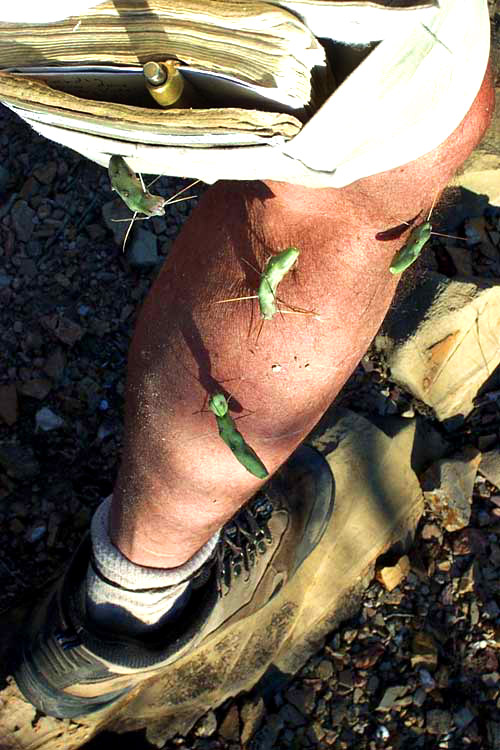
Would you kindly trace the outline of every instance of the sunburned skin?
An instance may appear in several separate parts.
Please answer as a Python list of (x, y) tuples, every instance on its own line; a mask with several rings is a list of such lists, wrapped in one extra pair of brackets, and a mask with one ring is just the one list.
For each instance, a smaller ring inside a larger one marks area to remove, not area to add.
[[(391, 303), (400, 278), (387, 272), (402, 240), (377, 241), (381, 227), (392, 226), (394, 216), (410, 218), (433, 201), (480, 140), (490, 121), (493, 108), (493, 89), (489, 72), (467, 117), (439, 148), (402, 167), (363, 179), (344, 188), (315, 190), (276, 182), (219, 182), (207, 191), (181, 231), (141, 311), (130, 350), (126, 407), (126, 429), (123, 459), (113, 497), (110, 532), (113, 543), (134, 563), (156, 567), (173, 567), (185, 563), (251, 496), (262, 481), (248, 472), (234, 472), (234, 456), (220, 439), (208, 450), (200, 450), (199, 434), (213, 431), (213, 414), (199, 414), (199, 406), (217, 382), (236, 391), (235, 396), (251, 413), (245, 419), (245, 439), (264, 460), (270, 475), (282, 464), (327, 409), (369, 346)], [(287, 304), (321, 311), (321, 321), (289, 314), (277, 325), (268, 325), (257, 346), (248, 334), (252, 306), (214, 304), (217, 300), (256, 292), (247, 278), (245, 261), (262, 269), (269, 257), (291, 246), (300, 248), (300, 274), (287, 291)], [(278, 373), (272, 369), (276, 362), (281, 365)]]

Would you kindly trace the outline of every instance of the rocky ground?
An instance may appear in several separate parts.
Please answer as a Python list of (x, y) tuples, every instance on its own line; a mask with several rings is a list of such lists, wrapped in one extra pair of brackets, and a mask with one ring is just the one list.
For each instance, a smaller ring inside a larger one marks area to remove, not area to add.
[[(173, 239), (195, 202), (179, 203), (134, 231), (124, 255), (119, 242), (124, 225), (111, 222), (122, 210), (110, 190), (106, 171), (43, 139), (2, 108), (0, 114), (0, 320), (2, 355), (0, 362), (0, 614), (53, 577), (74, 548), (99, 501), (111, 491), (120, 453), (126, 353), (136, 313)], [(500, 384), (490, 379), (471, 414), (453, 430), (445, 430), (429, 409), (393, 380), (377, 354), (367, 356), (339, 397), (339, 402), (367, 416), (420, 414), (448, 441), (448, 453), (457, 455), (462, 502), (452, 517), (437, 500), (429, 472), (421, 478), (428, 505), (414, 544), (408, 555), (381, 565), (357, 616), (328, 637), (321, 652), (312, 658), (284, 691), (271, 696), (245, 695), (207, 714), (188, 736), (170, 741), (165, 747), (195, 750), (297, 748), (491, 748), (500, 748), (499, 622), (500, 522), (500, 458), (496, 451), (500, 427)], [(481, 199), (461, 196), (461, 203), (447, 214), (454, 233), (469, 241), (436, 241), (425, 254), (421, 266), (447, 275), (472, 274), (500, 283), (500, 212)], [(124, 737), (107, 733), (90, 742), (88, 749), (148, 748), (141, 733)], [(157, 192), (169, 196), (187, 183), (163, 178), (156, 186)], [(483, 452), (488, 452), (489, 461), (479, 464)]]

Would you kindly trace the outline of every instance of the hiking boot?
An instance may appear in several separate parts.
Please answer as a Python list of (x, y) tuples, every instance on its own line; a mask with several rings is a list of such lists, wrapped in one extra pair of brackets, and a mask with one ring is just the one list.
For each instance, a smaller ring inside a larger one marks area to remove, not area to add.
[(139, 683), (160, 672), (215, 634), (262, 608), (291, 578), (322, 537), (331, 515), (333, 502), (332, 479), (328, 464), (314, 449), (303, 446), (254, 498), (223, 528), (214, 554), (193, 579), (190, 599), (175, 618), (153, 632), (139, 638), (111, 632), (91, 621), (86, 610), (85, 578), (92, 550), (89, 533), (84, 538), (61, 578), (36, 611), (29, 614), (14, 672), (16, 682), (23, 695), (36, 707), (47, 714), (62, 718), (82, 716), (108, 706), (128, 692)]

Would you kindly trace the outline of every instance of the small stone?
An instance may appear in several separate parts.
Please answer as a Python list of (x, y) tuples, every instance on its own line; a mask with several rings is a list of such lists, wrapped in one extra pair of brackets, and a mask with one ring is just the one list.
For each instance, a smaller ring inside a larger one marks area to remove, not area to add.
[(500, 449), (491, 450), (483, 454), (481, 458), (481, 462), (479, 466), (479, 472), (496, 487), (500, 489)]
[(344, 720), (348, 713), (349, 707), (348, 702), (344, 700), (340, 701), (336, 700), (330, 704), (330, 722), (332, 726), (337, 728), (341, 726)]
[(458, 594), (461, 595), (474, 591), (475, 583), (475, 568), (474, 564), (471, 564), (464, 574), (460, 577), (458, 588)]
[(434, 639), (431, 634), (425, 631), (420, 631), (414, 634), (412, 642), (412, 652), (411, 663), (413, 668), (424, 667), (431, 672), (436, 669), (438, 661), (438, 651)]
[(440, 542), (442, 539), (442, 533), (439, 527), (434, 523), (426, 523), (422, 529), (421, 534), (421, 538), (427, 541), (432, 540), (436, 540)]
[(36, 378), (18, 384), (17, 388), (20, 394), (39, 400), (45, 399), (52, 387), (51, 381), (45, 378)]
[(70, 346), (72, 346), (84, 336), (85, 330), (76, 323), (66, 317), (56, 314), (41, 317), (41, 321), (42, 325), (49, 330), (62, 342)]
[(398, 686), (394, 686), (386, 689), (384, 693), (383, 697), (379, 704), (376, 708), (377, 711), (381, 711), (385, 712), (391, 710), (398, 699), (404, 695), (405, 695), (409, 687), (404, 685), (400, 685)]
[(450, 713), (447, 711), (436, 709), (434, 710), (427, 711), (426, 716), (426, 728), (428, 733), (435, 735), (442, 735), (446, 734), (451, 730), (452, 720)]
[(84, 228), (92, 241), (96, 241), (103, 240), (106, 236), (106, 232), (102, 225), (98, 224), (89, 224)]
[(29, 258), (23, 258), (21, 263), (19, 267), (19, 274), (28, 279), (33, 279), (38, 273), (38, 269), (37, 265), (33, 259)]
[(500, 609), (496, 603), (492, 598), (485, 604), (483, 608), (483, 612), (492, 620), (497, 621), (500, 615)]
[(342, 670), (339, 674), (338, 679), (339, 685), (347, 690), (352, 690), (354, 686), (354, 676), (352, 670)]
[(59, 381), (63, 375), (66, 363), (66, 358), (64, 353), (60, 347), (57, 347), (53, 352), (46, 360), (43, 366), (44, 372), (55, 381)]
[(36, 215), (34, 210), (29, 207), (28, 203), (24, 200), (17, 200), (13, 207), (11, 214), (12, 223), (17, 239), (24, 242), (28, 242), (32, 235), (34, 228), (34, 223), (33, 221)]
[[(473, 246), (481, 243), (484, 231), (484, 226), (482, 231), (480, 226), (477, 223), (478, 219), (467, 219), (465, 223), (465, 228), (466, 242), (468, 246)], [(484, 219), (485, 218), (481, 217), (483, 226), (484, 224)]]
[(34, 196), (38, 194), (40, 185), (36, 179), (32, 175), (24, 181), (19, 193), (21, 198), (26, 201), (30, 201)]
[(45, 536), (47, 530), (46, 523), (40, 522), (34, 525), (26, 531), (26, 540), (30, 543), (36, 543)]
[(363, 651), (353, 655), (353, 665), (359, 669), (368, 669), (374, 666), (385, 652), (385, 647), (381, 642), (377, 642)]
[[(279, 715), (272, 714), (267, 717), (265, 725), (258, 731), (250, 745), (250, 750), (276, 750), (276, 741), (280, 732), (283, 728), (283, 721)], [(243, 746), (243, 741), (241, 743)]]
[(279, 713), (280, 718), (287, 724), (293, 727), (303, 726), (305, 723), (305, 718), (293, 705), (289, 703), (285, 703), (280, 710)]
[[(112, 232), (115, 243), (121, 247), (132, 218), (132, 214), (120, 198), (108, 202), (103, 205), (101, 211), (104, 222), (108, 229)], [(133, 227), (128, 237), (129, 241), (138, 227)], [(128, 221), (123, 221), (124, 218)]]
[(377, 570), (375, 578), (389, 591), (391, 591), (399, 585), (409, 573), (410, 569), (410, 562), (408, 556), (404, 555), (399, 559), (395, 565), (382, 567)]
[(210, 711), (202, 717), (197, 723), (194, 729), (194, 734), (199, 737), (208, 737), (212, 735), (217, 729), (217, 720), (214, 711)]
[(390, 735), (389, 730), (383, 725), (379, 725), (376, 730), (375, 732), (375, 736), (377, 740), (381, 742), (385, 742), (389, 739)]
[(315, 692), (313, 688), (306, 685), (299, 687), (293, 687), (286, 692), (286, 699), (299, 710), (303, 716), (307, 717), (311, 715), (314, 709), (316, 698)]
[(330, 680), (334, 673), (334, 669), (333, 665), (329, 660), (323, 659), (318, 665), (316, 672), (317, 676), (322, 680)]
[(431, 691), (436, 687), (436, 683), (430, 674), (426, 669), (420, 669), (419, 672), (420, 681), (423, 688), (427, 691)]
[(421, 688), (417, 688), (413, 696), (413, 702), (417, 707), (421, 707), (424, 703), (427, 698), (427, 694), (425, 690)]
[(487, 731), (489, 743), (489, 747), (493, 750), (498, 750), (500, 747), (500, 721), (488, 721), (486, 727), (487, 725)]
[(441, 460), (432, 465), (421, 477), (421, 484), (424, 491), (424, 496), (432, 511), (440, 516), (446, 531), (455, 531), (466, 527), (470, 522), (472, 494), (477, 471), (481, 458), (481, 454), (476, 448), (469, 446), (451, 458)]
[[(477, 442), (479, 450), (483, 453), (487, 451), (497, 444), (497, 437), (495, 433), (484, 435), (480, 435)], [(481, 465), (478, 470), (481, 471)]]
[(13, 279), (13, 277), (8, 275), (4, 273), (0, 273), (0, 290), (9, 287)]
[(130, 305), (125, 305), (122, 310), (120, 314), (120, 322), (125, 322), (130, 316), (134, 311), (136, 309), (134, 306)]
[(478, 624), (480, 617), (479, 609), (477, 603), (474, 601), (470, 604), (469, 617), (472, 626), (474, 626)]
[(60, 272), (54, 275), (54, 281), (64, 288), (68, 289), (72, 286), (70, 279), (64, 274)]
[(353, 696), (353, 702), (354, 704), (358, 704), (362, 702), (365, 696), (365, 694), (362, 688), (358, 687), (354, 689)]
[(132, 239), (127, 246), (126, 255), (130, 265), (139, 268), (150, 268), (154, 267), (158, 264), (159, 258), (157, 250), (157, 238), (153, 233), (141, 227), (137, 229)]
[(33, 174), (37, 180), (41, 183), (45, 185), (51, 185), (57, 173), (57, 165), (55, 161), (51, 161), (37, 168), (33, 172)]
[(237, 705), (234, 702), (229, 709), (219, 727), (219, 734), (228, 741), (238, 743), (240, 738), (240, 718)]
[(492, 673), (481, 675), (481, 680), (483, 684), (487, 687), (492, 688), (498, 688), (500, 685), (500, 675), (497, 671)]
[(0, 500), (7, 498), (11, 494), (15, 487), (15, 484), (4, 474), (0, 473)]
[(0, 385), (0, 419), (8, 425), (11, 426), (17, 421), (18, 415), (18, 405), (16, 388), (12, 383), (7, 385)]
[(464, 528), (457, 533), (453, 538), (453, 553), (456, 555), (465, 555), (473, 553), (478, 554), (485, 551), (488, 543), (483, 532), (477, 529), (468, 528)]
[(4, 193), (6, 191), (10, 177), (9, 171), (4, 167), (5, 166), (0, 165), (0, 193)]
[(40, 473), (40, 466), (31, 448), (22, 446), (15, 443), (0, 443), (0, 464), (9, 476), (15, 479), (22, 480), (32, 479)]
[(16, 535), (19, 535), (25, 532), (25, 527), (22, 522), (17, 518), (13, 518), (9, 523), (9, 528), (12, 533)]
[(261, 725), (265, 712), (265, 706), (262, 697), (259, 696), (253, 699), (247, 699), (241, 707), (240, 711), (240, 715), (242, 723), (241, 738), (241, 744), (244, 745), (249, 741)]
[(41, 430), (45, 432), (51, 431), (59, 428), (64, 425), (64, 420), (53, 412), (49, 407), (42, 407), (36, 414), (36, 431)]

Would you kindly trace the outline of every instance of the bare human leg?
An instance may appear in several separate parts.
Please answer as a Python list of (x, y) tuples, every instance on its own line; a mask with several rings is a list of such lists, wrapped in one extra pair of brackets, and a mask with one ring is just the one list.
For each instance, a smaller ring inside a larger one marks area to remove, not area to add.
[[(392, 300), (398, 281), (387, 270), (402, 241), (380, 243), (375, 235), (426, 210), (480, 140), (490, 121), (493, 108), (493, 90), (489, 70), (473, 105), (462, 123), (439, 148), (405, 166), (361, 180), (343, 189), (312, 190), (281, 183), (219, 183), (207, 192), (183, 229), (142, 310), (130, 350), (126, 410), (126, 436), (122, 463), (112, 501), (110, 533), (114, 545), (133, 563), (154, 568), (174, 568), (188, 561), (262, 484), (240, 466), (218, 436), (213, 415), (202, 411), (210, 394), (223, 387), (248, 414), (238, 425), (271, 473), (283, 463), (331, 403), (363, 355), (381, 323)], [(293, 244), (301, 250), (298, 270), (283, 282), (279, 294), (288, 304), (316, 311), (321, 319), (286, 314), (265, 324), (257, 345), (255, 305), (246, 301), (223, 305), (214, 304), (219, 300), (254, 293), (258, 278), (243, 260), (261, 269), (269, 255)]]

